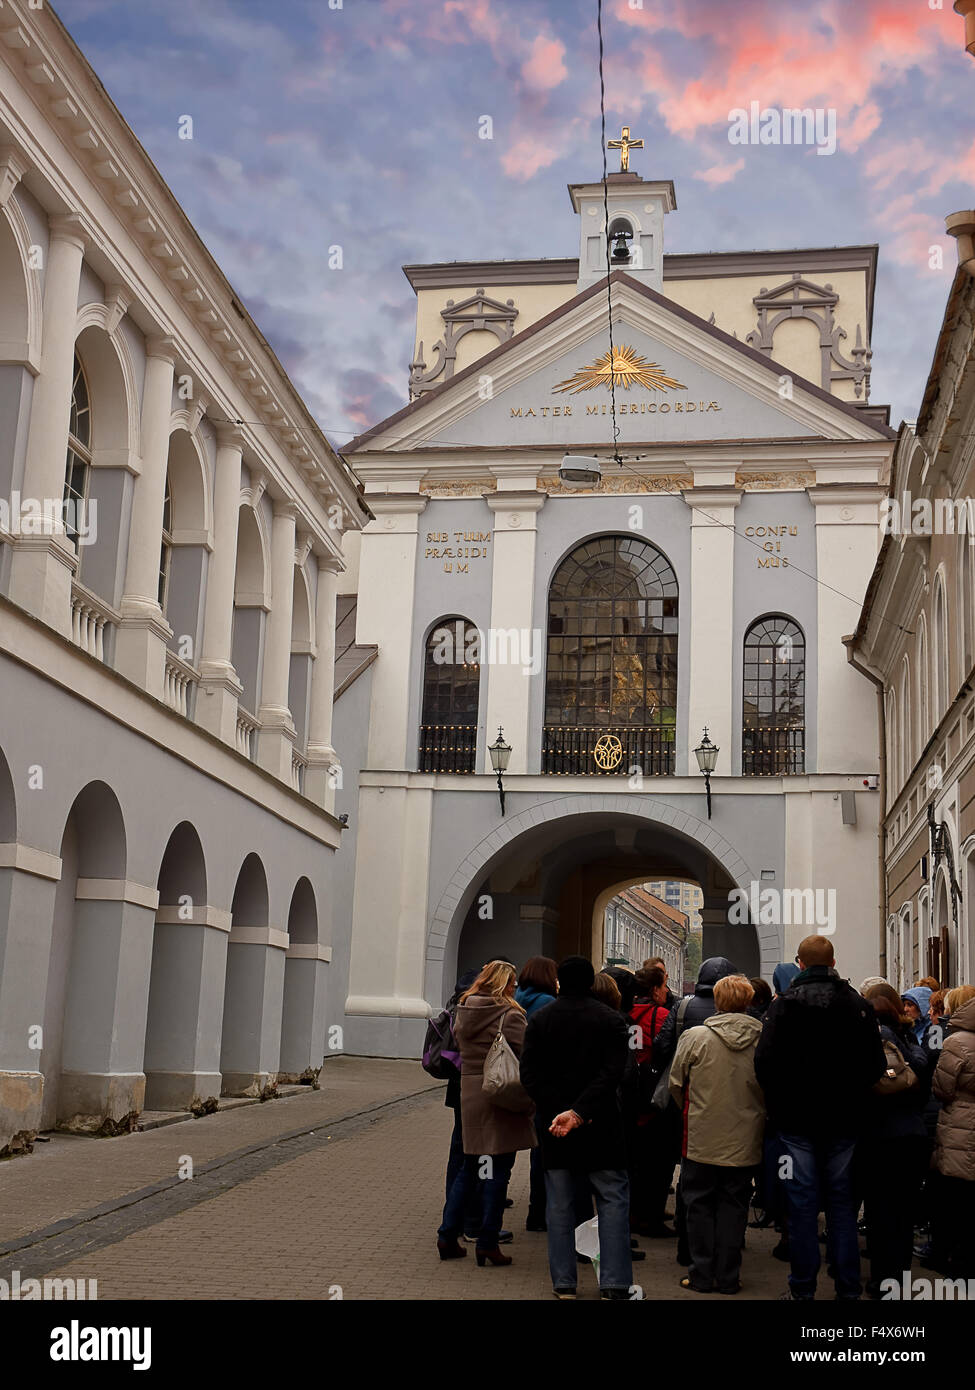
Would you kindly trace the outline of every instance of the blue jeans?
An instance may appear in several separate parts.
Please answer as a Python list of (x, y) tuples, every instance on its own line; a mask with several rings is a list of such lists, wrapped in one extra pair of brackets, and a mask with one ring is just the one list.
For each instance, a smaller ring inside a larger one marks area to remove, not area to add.
[[(590, 1185), (596, 1201), (600, 1250), (599, 1277), (601, 1289), (630, 1289), (632, 1282), (629, 1219), (629, 1185), (626, 1169), (592, 1171), (584, 1175)], [(553, 1288), (562, 1290), (575, 1289), (577, 1285), (577, 1264), (575, 1240), (577, 1190), (580, 1175), (569, 1169), (550, 1169), (545, 1174), (547, 1199), (546, 1208), (549, 1262)]]
[(480, 1190), (482, 1203), (481, 1225), (477, 1235), (477, 1249), (497, 1249), (508, 1185), (516, 1154), (510, 1153), (490, 1156), (465, 1155), (463, 1166), (459, 1170), (447, 1198), (438, 1234), (441, 1239), (448, 1240), (456, 1239), (464, 1229), (465, 1215), (470, 1198)]
[[(453, 1109), (455, 1117), (451, 1138), (446, 1174), (445, 1198), (449, 1198), (452, 1186), (465, 1161), (462, 1133), (461, 1111), (459, 1105)], [(465, 1235), (476, 1232), (482, 1224), (481, 1197), (480, 1184), (470, 1188), (463, 1222)]]
[(826, 1215), (828, 1259), (832, 1267), (836, 1292), (839, 1297), (857, 1298), (861, 1292), (857, 1213), (858, 1204), (854, 1194), (853, 1165), (855, 1142), (852, 1138), (816, 1139), (806, 1136), (781, 1134), (784, 1155), (792, 1160), (792, 1174), (782, 1182), (787, 1206), (791, 1268), (790, 1289), (796, 1298), (814, 1297), (821, 1259), (818, 1232), (818, 1213), (822, 1205)]

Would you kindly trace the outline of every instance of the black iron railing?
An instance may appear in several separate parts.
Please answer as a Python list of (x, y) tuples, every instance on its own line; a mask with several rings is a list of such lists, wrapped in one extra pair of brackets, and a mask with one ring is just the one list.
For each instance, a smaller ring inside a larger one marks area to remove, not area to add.
[(769, 776), (802, 774), (804, 770), (804, 727), (772, 729), (744, 730), (742, 748), (742, 775), (762, 775)]
[(543, 733), (542, 762), (541, 771), (546, 774), (571, 775), (631, 776), (636, 767), (643, 776), (671, 776), (675, 770), (675, 731), (672, 727), (545, 726)]
[(471, 773), (475, 771), (477, 725), (421, 725), (418, 758), (418, 769), (422, 772)]

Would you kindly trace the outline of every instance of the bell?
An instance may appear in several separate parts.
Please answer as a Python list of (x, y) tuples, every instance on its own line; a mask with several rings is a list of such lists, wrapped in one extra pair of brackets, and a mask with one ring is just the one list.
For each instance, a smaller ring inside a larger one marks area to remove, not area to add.
[(630, 260), (630, 252), (627, 244), (628, 238), (627, 233), (620, 231), (614, 234), (615, 239), (611, 254), (612, 260), (621, 262)]

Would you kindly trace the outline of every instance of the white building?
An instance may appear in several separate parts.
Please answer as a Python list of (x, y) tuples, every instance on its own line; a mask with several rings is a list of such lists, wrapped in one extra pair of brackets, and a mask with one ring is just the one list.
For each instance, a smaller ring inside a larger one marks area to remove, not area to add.
[[(347, 450), (375, 518), (350, 544), (342, 591), (357, 591), (357, 640), (379, 652), (357, 689), (356, 720), (366, 717), (355, 821), (356, 855), (347, 1039), (355, 1051), (416, 1055), (427, 1009), (449, 995), (457, 973), (494, 955), (601, 953), (604, 905), (627, 884), (682, 878), (703, 888), (704, 954), (725, 953), (749, 974), (770, 973), (810, 931), (835, 931), (839, 967), (856, 979), (877, 969), (878, 922), (876, 697), (869, 681), (849, 665), (842, 638), (853, 631), (878, 547), (878, 512), (894, 440), (885, 408), (867, 404), (876, 247), (666, 255), (662, 239), (674, 185), (619, 172), (608, 183), (614, 359), (610, 364), (602, 183), (570, 186), (579, 231), (579, 259), (407, 266), (418, 304), (410, 404), (354, 440)], [(602, 456), (604, 475), (598, 486), (573, 490), (558, 476), (564, 454)], [(706, 726), (719, 750), (710, 817), (694, 750)], [(488, 749), (501, 725), (511, 750), (503, 817)], [(611, 369), (623, 467), (613, 462)], [(353, 715), (337, 704), (336, 729)]]
[[(0, 9), (0, 865), (0, 1152), (56, 1124), (109, 1133), (130, 1126), (142, 1108), (182, 1109), (211, 1095), (257, 1093), (278, 1078), (315, 1077), (324, 1055), (333, 923), (333, 865), (341, 830), (332, 805), (341, 777), (331, 735), (335, 598), (343, 531), (368, 517), (354, 478), (326, 441), (262, 336), (52, 10), (5, 0)], [(345, 979), (330, 1007), (341, 1016)]]

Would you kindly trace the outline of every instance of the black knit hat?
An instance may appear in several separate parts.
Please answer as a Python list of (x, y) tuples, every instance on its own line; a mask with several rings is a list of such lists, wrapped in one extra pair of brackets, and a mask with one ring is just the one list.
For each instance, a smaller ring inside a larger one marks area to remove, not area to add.
[(589, 993), (595, 976), (594, 968), (590, 960), (577, 954), (566, 958), (558, 965), (558, 980), (561, 994), (571, 997), (583, 997)]

